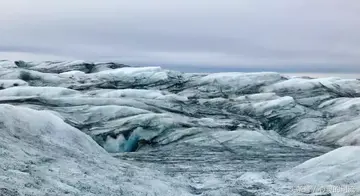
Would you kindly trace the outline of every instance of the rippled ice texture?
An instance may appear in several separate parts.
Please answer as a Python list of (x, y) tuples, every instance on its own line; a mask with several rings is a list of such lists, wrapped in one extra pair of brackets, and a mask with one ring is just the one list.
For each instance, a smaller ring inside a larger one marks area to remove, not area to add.
[[(160, 67), (135, 67), (114, 63), (97, 63), (80, 61), (68, 62), (22, 62), (0, 61), (0, 195), (199, 195), (208, 196), (217, 195), (268, 196), (279, 195), (360, 195), (356, 188), (360, 186), (360, 81), (355, 79), (294, 77), (283, 76), (277, 73), (233, 73), (191, 74), (161, 69)], [(348, 187), (340, 190), (322, 188), (327, 186)]]

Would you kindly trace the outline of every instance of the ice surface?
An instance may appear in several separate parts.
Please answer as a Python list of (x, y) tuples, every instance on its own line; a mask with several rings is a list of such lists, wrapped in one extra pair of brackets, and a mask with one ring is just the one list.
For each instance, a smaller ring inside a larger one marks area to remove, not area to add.
[(12, 87), (21, 86), (28, 86), (28, 83), (22, 80), (0, 80), (0, 89), (4, 89)]
[[(311, 185), (314, 187), (326, 187), (333, 186), (339, 189), (343, 188), (343, 190), (338, 192), (333, 192), (332, 195), (359, 195), (360, 191), (359, 187), (360, 183), (360, 170), (358, 166), (357, 166), (360, 161), (360, 157), (358, 156), (360, 152), (360, 147), (356, 146), (349, 146), (345, 147), (342, 147), (318, 157), (307, 161), (304, 163), (288, 171), (280, 173), (279, 176), (281, 178), (287, 178), (292, 180), (298, 184), (307, 185)], [(331, 189), (327, 191), (331, 192), (335, 190)]]
[(33, 87), (27, 86), (25, 87), (16, 87), (5, 89), (0, 91), (0, 96), (39, 96), (56, 97), (74, 95), (78, 93), (77, 91), (65, 88), (59, 87)]
[[(208, 74), (182, 73), (163, 69), (159, 67), (130, 67), (121, 63), (76, 61), (62, 62), (48, 62), (0, 61), (0, 163), (0, 196), (4, 192), (23, 195), (178, 195), (259, 195), (263, 196), (316, 195), (316, 192), (300, 193), (293, 189), (308, 182), (313, 185), (335, 184), (349, 186), (359, 186), (358, 160), (356, 155), (360, 141), (360, 81), (355, 79), (329, 78), (285, 77), (277, 73), (220, 73)], [(351, 193), (330, 193), (334, 195), (355, 195)]]
[(111, 98), (117, 98), (128, 97), (138, 99), (153, 99), (166, 100), (168, 99), (172, 100), (187, 101), (187, 97), (182, 97), (175, 94), (171, 94), (171, 93), (158, 90), (154, 90), (136, 89), (122, 89), (120, 90), (116, 90), (108, 92), (98, 94), (96, 95), (100, 97)]
[(170, 178), (163, 176), (157, 172), (133, 166), (126, 161), (122, 161), (115, 159), (108, 154), (87, 135), (65, 123), (59, 118), (51, 113), (42, 111), (36, 111), (31, 109), (6, 105), (0, 105), (0, 142), (1, 154), (0, 159), (1, 163), (0, 168), (0, 184), (1, 188), (0, 193), (3, 195), (6, 190), (18, 193), (20, 195), (155, 195), (190, 195), (181, 183), (172, 182)]

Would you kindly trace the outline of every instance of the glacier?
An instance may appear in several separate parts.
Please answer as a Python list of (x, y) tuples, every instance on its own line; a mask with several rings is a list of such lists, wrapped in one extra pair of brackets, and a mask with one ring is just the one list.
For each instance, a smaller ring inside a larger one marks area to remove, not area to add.
[(255, 73), (185, 73), (154, 67), (137, 67), (111, 62), (89, 62), (85, 61), (51, 62), (0, 61), (0, 195), (185, 195), (220, 196), (224, 195), (261, 196), (315, 195), (332, 196), (360, 196), (359, 148), (360, 144), (360, 79), (294, 77), (271, 72)]

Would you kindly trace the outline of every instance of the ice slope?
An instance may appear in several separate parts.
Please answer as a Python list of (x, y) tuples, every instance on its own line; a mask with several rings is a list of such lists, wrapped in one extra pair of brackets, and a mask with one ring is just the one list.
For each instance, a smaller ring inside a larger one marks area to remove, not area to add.
[(28, 83), (22, 80), (0, 80), (0, 89), (4, 89), (12, 87), (21, 86), (28, 86)]
[(359, 155), (360, 151), (360, 146), (348, 146), (346, 147), (342, 147), (316, 158), (314, 158), (288, 171), (280, 173), (278, 177), (290, 179), (295, 182), (300, 186), (304, 186), (304, 191), (323, 192), (327, 192), (333, 195), (360, 195), (360, 170), (358, 166), (360, 159)]
[(1, 91), (0, 92), (0, 96), (5, 97), (20, 96), (18, 97), (25, 96), (37, 96), (52, 97), (56, 97), (74, 95), (78, 93), (77, 91), (65, 88), (59, 87), (37, 87), (25, 86), (21, 86), (23, 87), (18, 87), (8, 88)]
[[(131, 67), (117, 63), (98, 63), (81, 61), (67, 62), (46, 62), (0, 61), (0, 104), (9, 104), (14, 106), (2, 105), (3, 110), (35, 112), (29, 118), (35, 118), (41, 114), (47, 114), (38, 120), (28, 121), (18, 116), (6, 118), (9, 123), (13, 117), (25, 124), (18, 129), (25, 132), (32, 130), (42, 135), (39, 129), (55, 122), (56, 126), (48, 137), (55, 140), (35, 142), (40, 138), (29, 139), (19, 143), (9, 142), (16, 140), (10, 134), (3, 138), (0, 146), (5, 149), (17, 149), (20, 155), (27, 150), (53, 157), (55, 165), (66, 165), (61, 168), (88, 168), (94, 171), (86, 182), (79, 178), (71, 180), (76, 172), (69, 171), (64, 177), (59, 176), (60, 181), (72, 180), (70, 186), (76, 188), (67, 195), (80, 195), (74, 190), (86, 185), (90, 191), (85, 194), (110, 195), (125, 182), (124, 195), (156, 195), (168, 195), (165, 189), (185, 195), (312, 195), (316, 193), (302, 193), (294, 191), (294, 187), (301, 183), (296, 179), (279, 175), (285, 173), (289, 176), (297, 176), (297, 166), (303, 163), (328, 162), (320, 156), (329, 153), (333, 157), (335, 167), (341, 167), (343, 157), (336, 151), (330, 152), (342, 146), (353, 146), (349, 148), (341, 148), (346, 153), (360, 144), (360, 81), (355, 79), (327, 78), (289, 78), (277, 73), (224, 73), (206, 74), (184, 73), (153, 67)], [(100, 153), (82, 153), (71, 156), (82, 148), (72, 144), (74, 136), (83, 146), (88, 140)], [(62, 126), (79, 134), (67, 136), (70, 142), (60, 149), (59, 137), (63, 131)], [(0, 186), (16, 190), (20, 193), (26, 183), (35, 183), (36, 179), (28, 177), (25, 183), (16, 182)], [(303, 171), (315, 179), (326, 178), (326, 173), (314, 173), (317, 164), (309, 164)], [(37, 158), (31, 154), (12, 157), (12, 153), (8, 152), (2, 159), (19, 162)], [(341, 184), (346, 181), (346, 175), (355, 170), (355, 159), (338, 176), (337, 182)], [(46, 170), (52, 162), (44, 166), (37, 166), (36, 171), (46, 178), (50, 178), (54, 175)], [(96, 179), (115, 188), (97, 188)], [(31, 146), (38, 143), (51, 149), (51, 153), (37, 146)], [(62, 189), (55, 188), (55, 194), (62, 194)], [(3, 130), (12, 130), (9, 124)], [(128, 170), (136, 176), (127, 175)], [(151, 178), (160, 183), (153, 184)], [(346, 184), (356, 186), (356, 182)], [(16, 180), (15, 175), (8, 179)], [(78, 186), (77, 180), (84, 183)], [(140, 189), (145, 192), (132, 192)], [(350, 153), (349, 158), (356, 155)], [(57, 186), (47, 184), (46, 187)], [(45, 123), (40, 126), (37, 122)], [(1, 172), (10, 172), (6, 169)], [(23, 130), (28, 125), (29, 129)]]
[(168, 178), (156, 172), (134, 166), (127, 162), (115, 159), (108, 154), (88, 136), (80, 131), (63, 122), (60, 118), (49, 112), (43, 111), (37, 111), (22, 107), (16, 107), (9, 105), (0, 105), (0, 163), (0, 185), (1, 187), (0, 194), (4, 195), (6, 191), (10, 195), (129, 195), (190, 195), (180, 183), (173, 182)]
[(88, 73), (90, 73), (112, 69), (120, 68), (124, 67), (128, 67), (127, 65), (116, 63), (89, 62), (83, 61), (66, 61), (52, 62), (48, 61), (44, 62), (33, 62), (15, 61), (14, 64), (19, 67), (46, 73), (62, 73), (72, 71), (80, 71)]

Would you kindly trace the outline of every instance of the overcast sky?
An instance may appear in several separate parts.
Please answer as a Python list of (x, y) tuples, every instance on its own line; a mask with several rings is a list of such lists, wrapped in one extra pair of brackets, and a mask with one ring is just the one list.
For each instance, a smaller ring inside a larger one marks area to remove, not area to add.
[(0, 59), (48, 60), (77, 59), (102, 61), (107, 60), (115, 60), (130, 64), (164, 65), (177, 67), (188, 66), (242, 69), (248, 70), (327, 71), (347, 72), (356, 71), (360, 72), (360, 0), (195, 0), (0, 0)]

